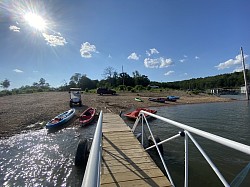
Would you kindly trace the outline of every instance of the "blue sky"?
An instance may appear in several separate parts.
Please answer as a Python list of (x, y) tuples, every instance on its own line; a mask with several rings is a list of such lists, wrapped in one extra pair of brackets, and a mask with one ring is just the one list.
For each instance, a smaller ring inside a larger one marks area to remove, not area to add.
[(136, 70), (141, 74), (147, 75), (151, 81), (168, 82), (210, 76), (238, 71), (242, 68), (240, 55), (240, 46), (244, 49), (246, 63), (248, 68), (248, 55), (250, 51), (250, 13), (249, 9), (250, 4), (249, 0), (212, 0), (208, 1), (196, 0), (128, 0), (124, 1), (118, 0), (77, 0), (73, 1), (65, 0), (22, 1), (0, 0), (0, 61), (1, 67), (0, 82), (6, 78), (11, 81), (10, 89), (19, 87), (23, 85), (31, 85), (42, 77), (51, 85), (55, 87), (62, 85), (69, 80), (74, 73), (86, 74), (90, 79), (103, 79), (104, 68), (113, 67), (119, 74), (123, 70), (130, 75)]

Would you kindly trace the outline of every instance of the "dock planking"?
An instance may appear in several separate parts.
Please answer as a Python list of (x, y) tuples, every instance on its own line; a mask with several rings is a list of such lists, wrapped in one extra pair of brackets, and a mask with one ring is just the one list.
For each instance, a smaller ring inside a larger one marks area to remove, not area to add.
[(132, 186), (167, 186), (165, 187), (172, 186), (168, 180), (161, 170), (157, 166), (148, 154), (142, 147), (139, 141), (135, 137), (131, 131), (131, 130), (118, 115), (111, 113), (105, 113), (103, 116), (103, 137), (102, 144), (103, 142), (102, 157), (101, 182), (101, 186), (104, 187), (108, 186), (109, 187), (118, 186), (123, 187)]

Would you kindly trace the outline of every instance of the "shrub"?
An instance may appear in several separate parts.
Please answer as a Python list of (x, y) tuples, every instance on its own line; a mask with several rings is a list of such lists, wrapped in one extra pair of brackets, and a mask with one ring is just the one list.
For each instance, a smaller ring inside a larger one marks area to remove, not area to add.
[(86, 88), (85, 91), (87, 94), (89, 92), (88, 88)]
[(145, 90), (145, 88), (141, 85), (136, 85), (135, 88), (135, 90), (142, 91), (140, 90)]
[(133, 87), (130, 91), (133, 93), (135, 93), (135, 89)]
[(127, 90), (130, 91), (134, 88), (130, 86), (127, 86)]
[(124, 85), (119, 85), (118, 88), (119, 91), (125, 91), (126, 90), (126, 86)]

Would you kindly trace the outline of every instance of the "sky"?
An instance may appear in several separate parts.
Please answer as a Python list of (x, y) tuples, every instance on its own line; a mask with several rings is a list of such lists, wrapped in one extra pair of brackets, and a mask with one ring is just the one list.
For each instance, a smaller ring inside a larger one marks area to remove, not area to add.
[(218, 75), (242, 70), (240, 48), (243, 47), (246, 68), (249, 68), (248, 58), (250, 51), (250, 10), (250, 2), (246, 0), (152, 0), (73, 0), (22, 0), (18, 1), (12, 0), (0, 0), (0, 83), (7, 78), (10, 82), (10, 89), (33, 84), (43, 78), (53, 87), (59, 87), (69, 81), (71, 76), (78, 72), (93, 80), (100, 80), (104, 78), (104, 71), (107, 67), (111, 67), (119, 73), (125, 72), (132, 76), (132, 72), (137, 71), (142, 75), (146, 75), (151, 81), (168, 82)]

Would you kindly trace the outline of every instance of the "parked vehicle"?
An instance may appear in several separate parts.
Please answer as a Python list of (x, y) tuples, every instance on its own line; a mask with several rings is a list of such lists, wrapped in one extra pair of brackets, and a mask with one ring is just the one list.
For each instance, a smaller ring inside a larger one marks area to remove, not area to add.
[(115, 95), (116, 93), (116, 91), (110, 89), (104, 88), (98, 88), (97, 90), (97, 94), (103, 95), (104, 94), (108, 94)]
[(49, 128), (47, 129), (59, 126), (65, 123), (71, 119), (74, 115), (75, 113), (75, 109), (71, 109), (69, 110), (64, 112), (58, 115), (51, 120), (46, 124), (46, 128)]
[(82, 91), (81, 93), (81, 88), (70, 88), (70, 92), (69, 90), (70, 96), (70, 107), (71, 107), (75, 104), (79, 104), (79, 106), (82, 106), (82, 102), (81, 95)]
[(79, 118), (79, 123), (80, 121), (81, 126), (83, 126), (92, 122), (95, 116), (96, 111), (97, 110), (91, 107), (88, 108), (81, 114)]

